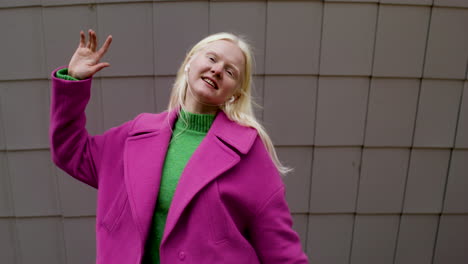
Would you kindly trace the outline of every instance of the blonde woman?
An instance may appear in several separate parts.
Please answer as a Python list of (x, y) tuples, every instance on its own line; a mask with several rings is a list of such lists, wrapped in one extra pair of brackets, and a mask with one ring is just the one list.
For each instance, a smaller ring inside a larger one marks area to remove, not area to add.
[(99, 50), (95, 31), (89, 30), (88, 42), (81, 31), (79, 45), (67, 68), (57, 69), (52, 75), (52, 92), (50, 136), (53, 161), (72, 176), (98, 189), (98, 198), (96, 232), (97, 236), (97, 263), (195, 263), (199, 264), (222, 263), (266, 263), (271, 264), (308, 263), (297, 234), (292, 230), (292, 220), (284, 195), (284, 185), (280, 175), (288, 171), (279, 162), (269, 137), (253, 116), (251, 97), (252, 54), (246, 42), (233, 34), (221, 33), (206, 37), (190, 50), (178, 71), (167, 111), (158, 114), (142, 113), (134, 119), (97, 136), (90, 136), (85, 128), (85, 108), (90, 97), (92, 75), (110, 64), (100, 61), (110, 46), (113, 37), (108, 37)]

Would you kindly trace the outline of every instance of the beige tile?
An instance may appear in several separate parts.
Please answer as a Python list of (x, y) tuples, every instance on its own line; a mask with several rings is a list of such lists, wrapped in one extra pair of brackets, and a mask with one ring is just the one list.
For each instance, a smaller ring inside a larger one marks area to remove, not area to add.
[(372, 78), (369, 99), (369, 108), (367, 114), (365, 146), (402, 146), (407, 147), (412, 145), (414, 127), (416, 115), (420, 81), (416, 79), (400, 79)]
[(424, 5), (429, 6), (431, 5), (433, 0), (380, 0), (380, 3), (383, 4), (393, 4), (410, 5)]
[(434, 6), (442, 6), (459, 7), (468, 7), (468, 2), (464, 0), (434, 0)]
[(61, 218), (55, 217), (48, 217), (46, 218), (31, 218), (17, 219), (16, 223), (18, 235), (19, 247), (19, 254), (21, 257), (22, 263), (47, 263), (54, 264), (65, 263), (65, 251), (63, 237), (63, 227)]
[(430, 27), (424, 69), (424, 77), (437, 78), (464, 79), (467, 67), (468, 53), (468, 34), (466, 34), (468, 26), (468, 10), (461, 8), (444, 8), (434, 7), (432, 10)]
[(209, 21), (209, 5), (207, 1), (185, 2), (161, 2), (153, 3), (153, 9), (154, 23), (153, 28), (155, 57), (154, 62), (156, 75), (175, 75), (190, 48), (203, 38), (208, 35)]
[(353, 264), (370, 263), (389, 264), (393, 264), (393, 259), (396, 243), (399, 220), (399, 215), (357, 215), (354, 226), (352, 249), (350, 263)]
[(0, 57), (3, 62), (8, 61), (8, 63), (0, 63), (0, 79), (7, 79), (12, 80), (16, 79), (43, 78), (47, 76), (44, 69), (45, 65), (44, 47), (42, 25), (42, 12), (41, 8), (35, 7), (30, 7), (26, 8), (11, 8), (0, 9), (0, 32), (2, 32), (2, 47), (0, 50)]
[(15, 223), (14, 219), (0, 218), (0, 234), (2, 234), (0, 237), (0, 255), (2, 259), (2, 262), (7, 263), (17, 263), (18, 256), (16, 255), (18, 254), (15, 241), (16, 241), (16, 234), (15, 229), (16, 231)]
[(359, 181), (359, 188), (357, 210), (360, 213), (400, 213), (402, 209), (403, 196), (405, 187), (409, 155), (409, 149), (383, 149), (365, 148), (363, 154), (361, 168), (361, 173)]
[(9, 173), (8, 168), (8, 163), (7, 156), (6, 152), (0, 151), (0, 217), (8, 217), (14, 215), (13, 210), (12, 191), (12, 187)]
[(369, 86), (369, 79), (360, 77), (319, 77), (319, 83), (317, 105), (316, 137), (315, 138), (316, 145), (341, 146), (346, 145), (350, 146), (362, 145), (364, 136), (364, 131), (365, 117), (367, 109), (367, 101)]
[(468, 259), (467, 241), (468, 235), (468, 215), (441, 215), (440, 221), (433, 261), (434, 264), (443, 264), (447, 263), (454, 264), (465, 264)]
[(439, 217), (436, 215), (402, 215), (398, 235), (397, 247), (395, 255), (395, 264), (402, 264), (427, 263), (432, 263), (433, 251), (438, 227)]
[(97, 2), (97, 0), (41, 0), (43, 6), (55, 6), (59, 5), (62, 6), (67, 5), (86, 4), (92, 4)]
[(104, 129), (108, 129), (112, 127), (117, 126), (125, 122), (134, 119), (139, 114), (143, 112), (147, 112), (151, 113), (155, 112), (154, 79), (151, 77), (139, 77), (137, 78), (106, 78), (101, 80), (103, 103)]
[(412, 149), (405, 194), (404, 207), (403, 211), (406, 213), (440, 213), (442, 210), (443, 199), (447, 177), (450, 155), (450, 150), (424, 149)]
[(359, 175), (361, 156), (361, 148), (316, 148), (314, 150), (314, 154), (311, 190), (310, 203), (310, 212), (315, 213), (348, 213), (355, 212), (356, 199)]
[(33, 216), (56, 215), (60, 213), (58, 198), (57, 180), (51, 160), (49, 151), (40, 150), (42, 151), (20, 151), (7, 153), (9, 172), (11, 183), (15, 216)]
[(133, 76), (152, 75), (154, 71), (153, 50), (153, 18), (152, 3), (128, 3), (124, 4), (97, 5), (98, 27), (98, 37), (103, 40), (109, 35), (113, 35), (113, 41), (107, 53), (107, 60), (112, 66), (102, 71), (102, 76)]
[(468, 161), (468, 150), (453, 150), (451, 158), (446, 190), (445, 193), (444, 209), (442, 210), (446, 213), (468, 213), (468, 194), (467, 190), (468, 186)]
[(5, 130), (6, 123), (5, 125), (3, 114), (4, 116), (4, 110), (3, 101), (2, 97), (5, 96), (5, 89), (2, 89), (1, 87), (3, 86), (1, 82), (0, 81), (0, 150), (5, 150), (6, 148)]
[(350, 251), (352, 246), (353, 226), (354, 219), (353, 215), (310, 215), (309, 220), (307, 250), (310, 257), (310, 263), (348, 263)]
[(455, 147), (460, 148), (468, 148), (468, 81), (465, 81), (464, 88), (462, 92), (463, 95), (462, 98), (459, 114), (457, 126), (455, 145)]
[(454, 143), (455, 132), (461, 98), (463, 87), (463, 81), (437, 80), (422, 80), (418, 109), (416, 120), (414, 139), (414, 146), (423, 147), (453, 147)]
[(312, 145), (314, 136), (314, 125), (316, 97), (316, 78), (305, 76), (265, 76), (264, 99), (264, 110), (263, 117), (264, 123), (275, 145)]
[(49, 144), (48, 136), (49, 124), (49, 83), (43, 79), (36, 81), (24, 81), (6, 82), (0, 83), (0, 93), (2, 93), (1, 102), (7, 149), (14, 149), (48, 148)]
[(286, 185), (286, 197), (290, 209), (292, 213), (307, 213), (309, 206), (310, 182), (311, 177), (312, 147), (279, 147), (277, 149), (279, 157), (283, 164), (295, 170), (283, 178)]
[(166, 110), (168, 107), (169, 102), (173, 84), (175, 80), (175, 76), (156, 76), (155, 79), (155, 86), (156, 106), (157, 112), (161, 112)]
[(305, 252), (306, 251), (307, 237), (308, 215), (306, 214), (292, 214), (293, 222), (293, 228), (298, 234), (300, 238), (303, 251)]
[(264, 103), (264, 89), (265, 77), (256, 75), (257, 76), (253, 76), (253, 77), (251, 96), (253, 104), (253, 108), (255, 116), (259, 121), (263, 121)]
[(380, 1), (378, 0), (324, 0), (324, 2), (344, 2), (349, 3), (347, 2), (351, 3), (356, 2), (362, 3), (364, 2), (368, 3), (366, 2), (373, 3), (377, 3)]
[(407, 77), (420, 77), (422, 74), (424, 55), (427, 35), (427, 30), (429, 23), (430, 7), (414, 6), (384, 5), (380, 5), (373, 69), (372, 75), (382, 77), (390, 76)]
[(96, 221), (94, 217), (87, 217), (85, 218), (65, 218), (63, 221), (64, 228), (64, 232), (65, 246), (67, 254), (67, 264), (73, 264), (92, 263), (96, 262), (96, 238), (95, 229)]
[(318, 74), (319, 51), (321, 31), (322, 11), (322, 3), (319, 1), (293, 1), (283, 2), (269, 1), (267, 5), (267, 16), (265, 72), (268, 74)]
[(57, 167), (56, 169), (58, 180), (59, 197), (62, 210), (62, 215), (66, 217), (81, 216), (96, 216), (97, 190), (75, 179)]
[(377, 4), (337, 3), (325, 3), (324, 10), (324, 17), (321, 48), (320, 71), (320, 75), (362, 75), (369, 76), (371, 72), (375, 34), (375, 30), (377, 19)]
[(92, 82), (91, 95), (90, 101), (89, 101), (85, 111), (86, 115), (86, 127), (88, 131), (91, 135), (101, 134), (104, 132), (103, 125), (103, 117), (102, 98), (101, 79), (95, 77)]
[(41, 0), (3, 0), (0, 2), (0, 6), (1, 8), (16, 7), (23, 7), (32, 6), (36, 6), (41, 4)]

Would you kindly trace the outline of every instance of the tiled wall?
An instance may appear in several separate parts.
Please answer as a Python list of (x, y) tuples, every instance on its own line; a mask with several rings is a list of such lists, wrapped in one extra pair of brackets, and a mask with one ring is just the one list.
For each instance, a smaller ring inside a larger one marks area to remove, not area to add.
[(48, 77), (53, 69), (67, 63), (77, 45), (79, 30), (96, 29), (101, 39), (112, 33), (114, 40), (105, 59), (113, 65), (96, 76), (88, 110), (88, 129), (95, 134), (132, 118), (139, 112), (153, 112), (165, 109), (174, 75), (188, 48), (205, 35), (221, 31), (230, 31), (245, 35), (252, 41), (256, 52), (255, 97), (263, 108), (257, 110), (285, 163), (296, 169), (286, 178), (287, 196), (299, 235), (312, 263), (341, 264), (391, 263), (400, 264), (460, 264), (468, 261), (468, 0), (454, 0), (224, 1), (0, 0), (0, 263), (93, 263), (95, 255), (94, 225), (96, 191), (68, 177), (51, 163), (48, 139), (49, 86)]

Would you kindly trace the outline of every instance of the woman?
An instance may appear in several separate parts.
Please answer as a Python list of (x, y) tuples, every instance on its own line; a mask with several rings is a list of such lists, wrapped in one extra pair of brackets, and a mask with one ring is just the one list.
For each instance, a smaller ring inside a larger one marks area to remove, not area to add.
[(83, 31), (80, 35), (80, 43), (67, 68), (56, 70), (52, 75), (52, 93), (50, 139), (53, 159), (56, 164), (77, 179), (99, 189), (96, 226), (97, 240), (97, 263), (283, 263), (307, 263), (307, 259), (301, 248), (299, 237), (292, 229), (292, 219), (284, 197), (284, 185), (279, 174), (287, 171), (278, 160), (271, 141), (253, 116), (250, 95), (252, 56), (247, 43), (232, 34), (222, 33), (209, 36), (195, 45), (187, 55), (178, 72), (171, 97), (168, 111), (158, 114), (142, 113), (133, 120), (97, 136), (90, 136), (85, 129), (85, 108), (90, 96), (92, 75), (110, 64), (99, 62), (113, 41), (110, 35), (99, 50), (95, 32), (90, 30), (87, 44)]

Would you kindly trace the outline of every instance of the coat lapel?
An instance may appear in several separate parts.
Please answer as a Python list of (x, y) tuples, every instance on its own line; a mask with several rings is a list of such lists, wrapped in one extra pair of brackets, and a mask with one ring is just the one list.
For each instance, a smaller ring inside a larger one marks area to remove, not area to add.
[(159, 189), (161, 175), (165, 157), (172, 132), (171, 128), (177, 114), (175, 111), (167, 114), (143, 116), (135, 121), (135, 124), (126, 142), (124, 157), (125, 183), (129, 201), (133, 217), (138, 227), (144, 242), (148, 233), (152, 218)]
[(184, 210), (195, 196), (199, 192), (208, 184), (237, 164), (241, 159), (239, 152), (243, 154), (247, 153), (256, 137), (257, 133), (254, 129), (240, 126), (229, 120), (223, 112), (219, 112), (213, 124), (208, 133), (188, 162), (181, 176), (169, 210), (162, 242), (163, 245), (175, 227)]
[[(172, 128), (179, 111), (173, 111), (159, 115), (145, 114), (137, 119), (126, 141), (124, 156), (125, 183), (129, 202), (134, 220), (139, 230), (143, 244), (151, 226), (166, 154), (172, 133)], [(208, 184), (237, 164), (241, 159), (241, 154), (247, 154), (258, 134), (255, 129), (242, 126), (228, 119), (224, 112), (219, 112), (206, 136), (194, 153), (187, 164), (181, 176), (168, 213), (162, 244), (166, 241), (184, 210), (193, 198), (199, 192)]]

